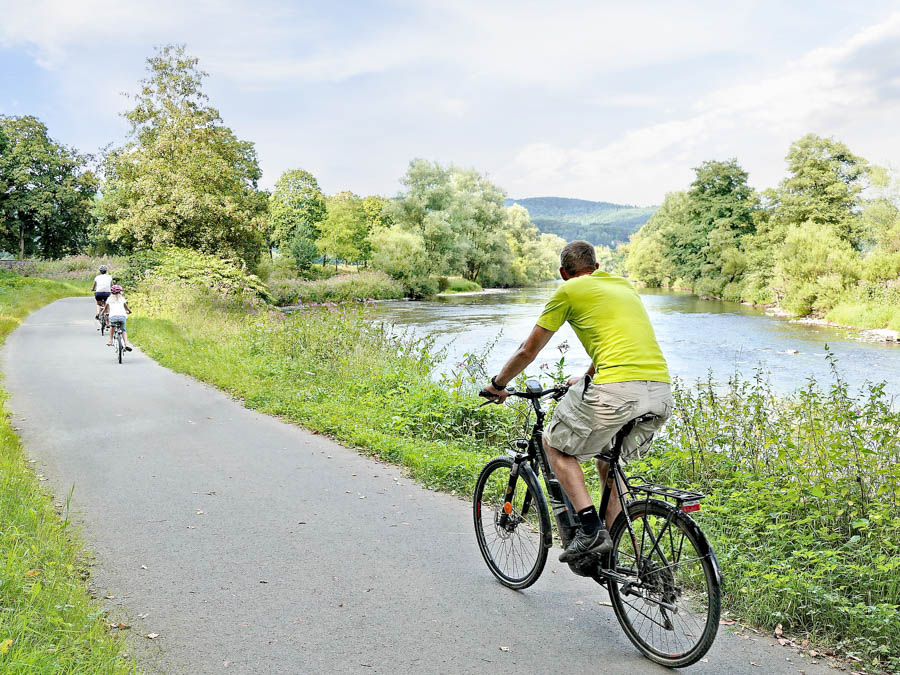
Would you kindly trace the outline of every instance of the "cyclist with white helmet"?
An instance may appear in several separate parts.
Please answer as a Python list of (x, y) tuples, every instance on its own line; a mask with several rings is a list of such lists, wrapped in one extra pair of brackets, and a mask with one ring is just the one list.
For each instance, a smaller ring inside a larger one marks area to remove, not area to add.
[(110, 328), (108, 346), (112, 346), (112, 343), (116, 329), (121, 331), (126, 351), (132, 351), (132, 347), (128, 345), (126, 328), (127, 316), (132, 311), (128, 306), (124, 296), (122, 286), (116, 284), (111, 286), (109, 296), (106, 301), (104, 311), (109, 314)]
[(97, 309), (95, 319), (99, 319), (100, 313), (103, 312), (106, 301), (110, 294), (110, 291), (113, 280), (112, 276), (108, 274), (106, 265), (100, 265), (99, 270), (99, 274), (95, 276), (91, 290), (94, 292)]

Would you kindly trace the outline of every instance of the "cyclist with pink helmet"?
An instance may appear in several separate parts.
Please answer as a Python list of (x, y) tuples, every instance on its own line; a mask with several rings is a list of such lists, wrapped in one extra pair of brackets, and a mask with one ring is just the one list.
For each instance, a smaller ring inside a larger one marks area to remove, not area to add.
[(110, 323), (109, 340), (106, 346), (112, 346), (116, 328), (121, 330), (125, 346), (125, 351), (132, 351), (132, 347), (128, 345), (126, 328), (127, 316), (132, 311), (129, 307), (123, 294), (123, 289), (121, 285), (116, 284), (111, 286), (110, 290), (110, 294), (105, 303), (104, 312), (108, 314)]

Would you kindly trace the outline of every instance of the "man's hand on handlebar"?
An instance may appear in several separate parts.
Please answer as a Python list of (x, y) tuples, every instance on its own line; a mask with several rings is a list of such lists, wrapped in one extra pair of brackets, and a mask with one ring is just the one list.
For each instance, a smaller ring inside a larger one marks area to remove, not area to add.
[(490, 402), (494, 402), (498, 404), (503, 404), (510, 393), (506, 388), (498, 389), (489, 383), (482, 390), (480, 395), (486, 398), (493, 397)]

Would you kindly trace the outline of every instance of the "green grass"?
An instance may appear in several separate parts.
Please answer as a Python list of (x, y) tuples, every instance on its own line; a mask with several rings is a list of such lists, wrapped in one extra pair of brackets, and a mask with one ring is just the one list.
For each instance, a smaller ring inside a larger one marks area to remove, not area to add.
[(900, 331), (900, 307), (894, 307), (860, 301), (841, 302), (826, 314), (827, 319), (841, 325), (864, 329), (878, 329), (887, 328)]
[[(677, 412), (656, 444), (656, 451), (631, 468), (649, 478), (705, 491), (711, 494), (698, 518), (711, 537), (724, 571), (726, 609), (754, 624), (770, 629), (780, 623), (793, 635), (806, 636), (889, 669), (900, 667), (900, 416), (878, 386), (852, 397), (839, 379), (828, 389), (813, 385), (786, 399), (774, 397), (764, 377), (749, 383), (736, 379), (724, 388), (711, 383), (676, 387)], [(404, 466), (428, 487), (463, 495), (471, 494), (478, 472), (488, 458), (502, 453), (510, 434), (522, 434), (511, 406), (478, 408), (474, 385), (483, 381), (476, 356), (439, 382), (432, 381), (434, 364), (428, 343), (406, 339), (366, 320), (364, 306), (306, 307), (289, 318), (258, 301), (248, 312), (245, 300), (153, 285), (153, 297), (134, 296), (133, 339), (162, 364), (215, 385), (241, 398), (245, 405), (331, 435), (361, 451)], [(596, 499), (601, 490), (594, 477), (588, 484)], [(185, 315), (203, 317), (203, 322), (182, 322)]]
[(480, 284), (460, 278), (449, 278), (447, 288), (441, 292), (449, 293), (478, 292), (483, 290)]
[[(0, 417), (0, 588), (0, 670), (4, 673), (122, 673), (135, 671), (133, 666), (122, 659), (123, 644), (108, 633), (99, 604), (89, 599), (86, 586), (87, 571), (83, 563), (83, 549), (65, 520), (61, 520), (28, 464), (5, 407)], [(89, 284), (28, 278), (0, 273), (0, 344), (17, 327), (29, 312), (57, 299), (88, 292)], [(8, 394), (0, 388), (0, 403), (5, 403)]]

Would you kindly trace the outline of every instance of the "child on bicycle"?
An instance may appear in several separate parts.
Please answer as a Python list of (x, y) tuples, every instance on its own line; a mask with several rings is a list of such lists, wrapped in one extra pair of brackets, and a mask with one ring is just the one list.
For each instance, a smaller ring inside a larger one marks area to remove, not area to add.
[(127, 316), (131, 311), (123, 294), (123, 287), (117, 284), (110, 287), (110, 294), (106, 301), (104, 311), (109, 314), (110, 326), (108, 346), (112, 346), (114, 331), (117, 328), (121, 331), (126, 351), (132, 351), (132, 347), (128, 345), (126, 328)]

